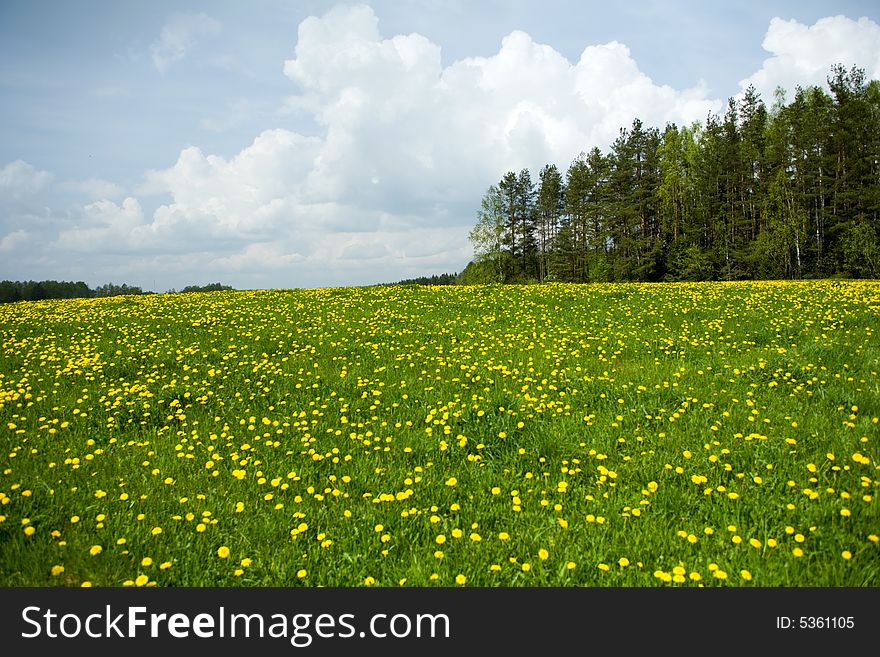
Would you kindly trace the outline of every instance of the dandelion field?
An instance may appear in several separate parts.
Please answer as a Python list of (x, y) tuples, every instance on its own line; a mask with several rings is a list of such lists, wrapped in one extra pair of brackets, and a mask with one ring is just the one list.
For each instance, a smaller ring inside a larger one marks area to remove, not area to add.
[(811, 282), (354, 288), (163, 295), (0, 305), (0, 584), (7, 586), (880, 586), (880, 425), (880, 282)]

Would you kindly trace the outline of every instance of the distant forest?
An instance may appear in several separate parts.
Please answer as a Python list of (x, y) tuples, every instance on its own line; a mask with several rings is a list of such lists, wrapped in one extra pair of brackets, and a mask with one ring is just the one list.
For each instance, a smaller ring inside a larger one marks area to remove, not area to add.
[[(85, 282), (72, 282), (48, 280), (42, 281), (28, 281), (24, 282), (4, 280), (0, 282), (0, 303), (7, 303), (19, 301), (31, 301), (49, 299), (92, 298), (127, 295), (154, 294), (149, 291), (143, 291), (140, 287), (123, 284), (119, 285), (108, 283), (91, 290)], [(213, 283), (203, 286), (191, 285), (181, 290), (182, 293), (227, 290), (234, 288), (218, 283)]]
[(453, 274), (445, 273), (444, 274), (425, 276), (401, 280), (392, 285), (452, 285), (456, 284), (459, 275), (454, 273)]
[(723, 116), (710, 115), (703, 125), (646, 128), (639, 119), (621, 132), (607, 154), (596, 148), (574, 159), (564, 176), (553, 163), (542, 167), (536, 184), (528, 169), (507, 173), (485, 193), (471, 237), (476, 257), (459, 277), (459, 282), (728, 280), (833, 277), (877, 277), (880, 271), (880, 81), (866, 81), (864, 70), (837, 65), (828, 77), (830, 95), (820, 87), (798, 88), (789, 104), (780, 88), (769, 110), (752, 86), (736, 101), (730, 98)]

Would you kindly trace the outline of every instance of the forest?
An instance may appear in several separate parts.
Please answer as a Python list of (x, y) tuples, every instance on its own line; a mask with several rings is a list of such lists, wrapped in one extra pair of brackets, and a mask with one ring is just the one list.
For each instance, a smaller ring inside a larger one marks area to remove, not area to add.
[[(49, 299), (93, 298), (127, 295), (153, 294), (151, 291), (144, 291), (141, 287), (124, 284), (107, 283), (92, 289), (84, 281), (59, 281), (53, 280), (31, 281), (18, 281), (2, 280), (0, 284), (0, 303), (10, 303), (20, 301), (35, 301)], [(196, 285), (191, 285), (180, 290), (181, 293), (208, 292), (226, 290), (232, 290), (232, 287), (218, 282), (202, 286)], [(168, 293), (175, 293), (177, 290), (171, 289)]]
[(878, 217), (880, 210), (880, 81), (867, 80), (863, 69), (834, 66), (827, 79), (830, 94), (821, 87), (797, 88), (789, 103), (784, 90), (777, 89), (770, 109), (752, 86), (738, 99), (730, 99), (723, 115), (709, 115), (704, 124), (679, 127), (671, 123), (662, 130), (646, 126), (638, 119), (622, 130), (607, 153), (595, 148), (575, 158), (564, 175), (553, 163), (543, 166), (536, 182), (528, 169), (508, 172), (484, 194), (470, 237), (476, 256), (459, 277), (460, 283), (554, 281), (570, 282), (846, 278), (876, 278), (880, 272)]

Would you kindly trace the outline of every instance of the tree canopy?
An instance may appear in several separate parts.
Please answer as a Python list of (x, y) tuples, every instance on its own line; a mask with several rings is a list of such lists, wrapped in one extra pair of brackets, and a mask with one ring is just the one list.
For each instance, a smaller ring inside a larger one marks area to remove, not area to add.
[(666, 125), (662, 131), (636, 120), (621, 132), (606, 153), (596, 148), (575, 158), (563, 176), (553, 163), (541, 168), (536, 187), (528, 169), (507, 172), (485, 193), (471, 237), (476, 258), (463, 273), (466, 282), (725, 280), (765, 278), (846, 277), (878, 277), (880, 267), (880, 81), (866, 81), (864, 70), (836, 65), (828, 76), (829, 93), (819, 87), (797, 88), (789, 103), (780, 88), (769, 110), (752, 86), (738, 100), (730, 99), (724, 113), (689, 126)]

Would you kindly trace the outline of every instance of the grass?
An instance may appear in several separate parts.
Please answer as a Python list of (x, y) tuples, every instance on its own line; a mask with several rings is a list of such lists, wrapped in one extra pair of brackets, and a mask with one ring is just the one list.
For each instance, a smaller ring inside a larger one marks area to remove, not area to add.
[(878, 488), (880, 389), (878, 376), (880, 283), (825, 281), (505, 287), (389, 287), (165, 295), (12, 304), (0, 307), (0, 581), (3, 585), (314, 586), (716, 586), (880, 586)]

